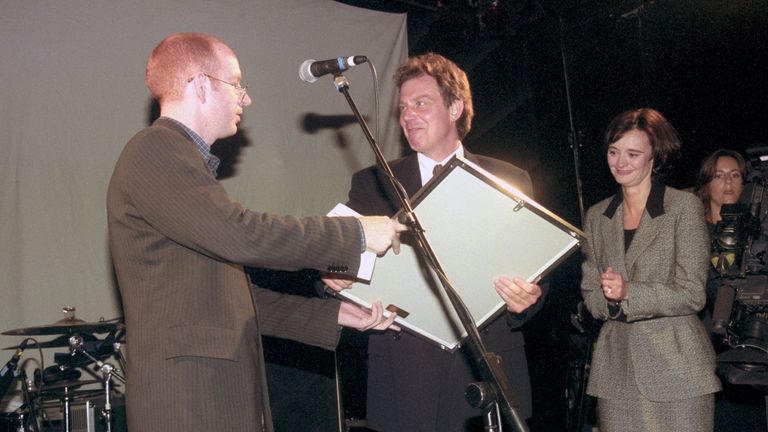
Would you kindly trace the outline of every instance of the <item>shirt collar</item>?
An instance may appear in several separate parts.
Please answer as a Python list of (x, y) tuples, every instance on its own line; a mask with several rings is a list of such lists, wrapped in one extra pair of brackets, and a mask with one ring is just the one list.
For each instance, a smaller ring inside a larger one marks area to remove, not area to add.
[(203, 158), (209, 170), (214, 177), (217, 177), (217, 170), (221, 160), (210, 152), (210, 148), (198, 134), (182, 123), (175, 119), (168, 117), (159, 117), (161, 119), (170, 121), (182, 128), (194, 143), (196, 148)]
[[(646, 203), (646, 209), (650, 217), (654, 218), (664, 214), (664, 198), (666, 187), (660, 182), (653, 180), (650, 193)], [(613, 197), (603, 214), (605, 216), (612, 219), (618, 207), (623, 202), (623, 196), (621, 192), (617, 192)]]
[(426, 184), (430, 180), (433, 175), (434, 167), (439, 164), (444, 166), (453, 156), (464, 157), (464, 150), (463, 146), (460, 142), (457, 149), (441, 161), (435, 161), (426, 156), (421, 153), (417, 153), (417, 156), (422, 183), (422, 185)]

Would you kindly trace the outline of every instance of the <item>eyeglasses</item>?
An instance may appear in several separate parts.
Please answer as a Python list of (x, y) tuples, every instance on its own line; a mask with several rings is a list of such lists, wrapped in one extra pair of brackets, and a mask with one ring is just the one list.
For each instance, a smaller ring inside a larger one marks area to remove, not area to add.
[[(203, 72), (203, 75), (209, 78), (229, 85), (233, 87), (240, 95), (238, 100), (238, 104), (242, 104), (247, 93), (247, 85), (242, 85), (238, 82), (230, 82), (213, 76)], [(194, 78), (194, 76), (189, 78), (187, 82), (191, 82)]]

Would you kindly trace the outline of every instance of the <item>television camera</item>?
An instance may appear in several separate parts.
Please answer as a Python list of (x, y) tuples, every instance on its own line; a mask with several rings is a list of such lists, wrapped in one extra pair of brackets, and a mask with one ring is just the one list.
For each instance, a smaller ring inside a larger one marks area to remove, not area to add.
[(766, 188), (768, 184), (768, 147), (755, 147), (747, 150), (748, 162), (748, 176), (740, 203), (723, 205), (721, 209), (721, 219), (716, 226), (711, 246), (711, 258), (712, 270), (716, 275), (710, 278), (710, 284), (718, 285), (713, 312), (713, 333), (723, 339), (717, 358), (719, 371), (731, 384), (744, 384), (768, 388), (768, 200)]

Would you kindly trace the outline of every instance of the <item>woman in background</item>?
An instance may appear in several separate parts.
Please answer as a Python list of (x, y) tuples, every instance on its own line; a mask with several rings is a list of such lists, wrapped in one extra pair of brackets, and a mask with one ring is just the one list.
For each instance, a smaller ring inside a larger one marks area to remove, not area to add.
[[(697, 178), (695, 191), (704, 204), (706, 220), (711, 240), (714, 236), (716, 225), (721, 219), (720, 211), (723, 205), (738, 203), (742, 193), (746, 176), (746, 164), (744, 159), (738, 152), (727, 149), (720, 149), (705, 158), (701, 165)], [(709, 267), (709, 275), (706, 288), (707, 298), (707, 305), (700, 315), (708, 331), (712, 329), (712, 314), (718, 289), (722, 283), (722, 279), (715, 269), (714, 262)]]
[(623, 112), (611, 121), (604, 136), (608, 166), (620, 190), (617, 194), (591, 207), (587, 212), (585, 228), (588, 240), (583, 249), (586, 255), (581, 288), (585, 303), (594, 317), (605, 321), (595, 346), (587, 393), (597, 398), (598, 423), (601, 432), (626, 431), (712, 431), (713, 425), (714, 393), (721, 388), (715, 373), (714, 353), (707, 334), (697, 315), (704, 306), (709, 244), (702, 203), (695, 195), (668, 187), (660, 182), (660, 173), (672, 156), (679, 152), (680, 144), (676, 131), (658, 111), (645, 108)]
[(720, 210), (723, 204), (734, 204), (738, 202), (742, 192), (746, 175), (746, 164), (744, 158), (737, 151), (726, 149), (720, 149), (710, 155), (703, 161), (697, 178), (696, 193), (704, 203), (706, 220), (710, 228), (710, 232), (714, 234), (714, 227), (720, 220)]
[[(747, 165), (741, 154), (733, 150), (720, 149), (705, 158), (698, 173), (695, 192), (705, 205), (705, 215), (711, 238), (714, 238), (716, 224), (722, 220), (720, 212), (723, 205), (739, 203), (744, 187), (744, 182), (747, 177)], [(715, 429), (723, 432), (751, 430), (766, 430), (766, 419), (764, 405), (764, 392), (750, 385), (732, 384), (724, 378), (722, 392), (717, 395), (715, 403)], [(706, 328), (711, 335), (714, 307), (720, 287), (727, 283), (728, 279), (722, 277), (715, 269), (713, 261), (709, 267), (709, 277), (707, 283), (707, 307), (699, 313)], [(714, 337), (713, 342), (716, 352), (728, 351), (731, 347), (723, 342), (722, 337)], [(723, 334), (729, 321), (729, 315), (718, 317), (718, 334)], [(727, 377), (730, 366), (726, 364), (723, 374)], [(729, 291), (725, 290), (725, 295), (729, 295)], [(731, 288), (730, 295), (734, 295)], [(720, 258), (719, 254), (714, 255)]]

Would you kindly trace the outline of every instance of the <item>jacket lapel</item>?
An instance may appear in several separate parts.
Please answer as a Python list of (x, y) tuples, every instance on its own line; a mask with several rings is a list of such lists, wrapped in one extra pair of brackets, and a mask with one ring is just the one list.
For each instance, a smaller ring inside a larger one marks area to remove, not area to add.
[[(412, 153), (391, 166), (394, 175), (398, 179), (405, 189), (409, 198), (414, 196), (421, 188), (421, 178), (417, 155), (416, 153)], [(386, 186), (383, 188), (386, 192), (388, 202), (392, 204), (393, 210), (399, 210), (401, 207), (399, 199), (394, 189), (384, 173), (381, 169), (377, 169), (378, 182)], [(465, 149), (464, 153), (464, 157), (468, 160), (476, 164), (480, 165), (480, 161), (476, 156)]]
[(666, 187), (659, 182), (654, 181), (640, 222), (628, 249), (625, 254), (624, 244), (623, 207), (622, 196), (620, 191), (611, 199), (602, 215), (610, 220), (602, 231), (600, 249), (596, 248), (596, 253), (602, 254), (595, 257), (602, 273), (609, 265), (629, 279), (633, 277), (628, 270), (632, 268), (638, 258), (644, 254), (659, 234), (665, 219), (664, 200)]
[[(411, 197), (422, 187), (421, 182), (421, 178), (416, 153), (413, 153), (405, 158), (401, 163), (392, 168), (395, 176), (401, 183), (405, 189), (409, 197)], [(392, 195), (391, 199), (395, 200), (395, 202), (399, 202), (394, 190), (392, 188), (390, 192)]]
[[(421, 187), (421, 179), (416, 154), (414, 153), (391, 164), (390, 166), (396, 179), (400, 182), (406, 191), (408, 197), (412, 197)], [(380, 186), (380, 190), (384, 191), (385, 198), (393, 214), (401, 208), (401, 203), (396, 191), (387, 177), (383, 170), (377, 167), (375, 171), (376, 175), (376, 181)]]
[[(627, 269), (632, 269), (634, 264), (640, 256), (647, 252), (656, 237), (660, 235), (666, 216), (664, 208), (664, 200), (666, 188), (661, 182), (654, 181), (640, 223), (628, 250), (625, 258), (625, 262)], [(647, 253), (659, 253), (656, 251), (651, 251)], [(627, 277), (631, 277), (630, 273), (626, 273)]]
[(616, 271), (626, 276), (624, 244), (623, 213), (622, 204), (618, 208), (608, 224), (606, 224), (606, 229), (602, 231), (602, 256), (597, 257), (597, 261), (601, 267), (599, 272), (603, 272), (610, 266)]
[[(641, 221), (625, 257), (625, 264), (627, 269), (631, 269), (638, 258), (644, 254), (661, 230), (659, 226), (667, 215), (660, 215), (656, 217), (651, 217), (647, 211), (644, 211)], [(631, 278), (631, 274), (623, 273), (629, 278)]]

